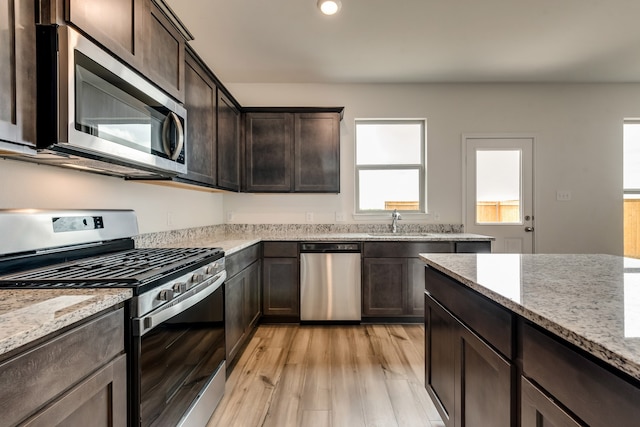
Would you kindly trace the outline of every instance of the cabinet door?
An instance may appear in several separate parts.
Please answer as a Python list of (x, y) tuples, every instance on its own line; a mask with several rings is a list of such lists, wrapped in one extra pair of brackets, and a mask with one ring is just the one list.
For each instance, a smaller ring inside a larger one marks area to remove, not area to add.
[(408, 286), (408, 302), (407, 306), (408, 310), (407, 314), (413, 315), (421, 317), (424, 315), (424, 301), (425, 279), (425, 262), (418, 258), (407, 258), (408, 274), (407, 284)]
[(249, 333), (252, 327), (255, 325), (261, 314), (260, 294), (261, 290), (260, 270), (261, 262), (257, 261), (247, 268), (244, 273), (245, 274), (244, 291), (244, 302), (243, 306), (244, 314), (244, 324), (247, 329), (247, 333)]
[(245, 167), (246, 191), (251, 192), (288, 192), (292, 191), (293, 176), (292, 172), (293, 150), (293, 115), (289, 113), (247, 113), (245, 127), (246, 163)]
[(455, 345), (456, 349), (456, 385), (455, 426), (459, 427), (476, 425), (480, 426), (507, 427), (516, 425), (512, 383), (513, 366), (483, 341), (461, 324), (458, 329), (460, 332)]
[(238, 191), (240, 187), (239, 169), (240, 137), (240, 112), (232, 102), (222, 91), (218, 91), (217, 119), (218, 123), (217, 142), (218, 178), (217, 186), (224, 189)]
[(378, 316), (400, 316), (406, 314), (405, 308), (406, 306), (407, 261), (403, 258), (365, 258), (363, 266), (364, 270), (362, 287), (363, 299), (362, 315), (371, 317)]
[(455, 351), (457, 322), (451, 315), (429, 296), (425, 294), (425, 386), (446, 426), (450, 427), (454, 425), (455, 389)]
[(521, 376), (521, 427), (538, 427), (542, 426), (557, 427), (580, 427), (580, 424), (541, 391), (525, 378)]
[(300, 306), (299, 299), (299, 289), (298, 258), (264, 258), (263, 263), (263, 314), (266, 316), (278, 316), (299, 317)]
[(125, 427), (127, 423), (127, 403), (126, 398), (127, 394), (126, 375), (126, 356), (122, 355), (96, 372), (73, 388), (43, 410), (29, 419), (22, 425), (26, 427), (49, 426), (58, 425), (84, 427), (85, 426), (108, 427)]
[[(11, 0), (0, 0), (0, 62), (2, 69), (0, 76), (0, 141), (23, 144), (33, 146), (35, 141), (36, 74), (35, 59), (35, 14), (33, 1)], [(9, 151), (14, 151), (13, 146), (0, 144), (0, 152), (5, 148)], [(15, 146), (15, 151), (22, 151), (19, 146)]]
[(139, 69), (143, 66), (144, 51), (143, 47), (145, 42), (144, 26), (145, 18), (149, 10), (149, 0), (66, 0), (65, 19), (72, 23), (126, 62)]
[(151, 2), (150, 12), (147, 16), (147, 27), (145, 43), (146, 50), (144, 54), (144, 71), (152, 81), (180, 101), (184, 101), (185, 93), (185, 39), (158, 7)]
[(226, 359), (229, 363), (233, 360), (241, 346), (244, 336), (245, 331), (244, 318), (244, 291), (245, 273), (241, 272), (225, 282), (225, 330), (226, 352)]
[(185, 105), (187, 112), (186, 154), (188, 172), (182, 178), (209, 185), (215, 185), (216, 173), (216, 110), (217, 90), (216, 86), (196, 59), (189, 55), (187, 58), (185, 67), (186, 75)]
[(294, 192), (325, 192), (340, 193), (340, 134), (339, 129), (340, 117), (338, 113), (297, 113), (295, 117), (295, 152), (295, 179)]

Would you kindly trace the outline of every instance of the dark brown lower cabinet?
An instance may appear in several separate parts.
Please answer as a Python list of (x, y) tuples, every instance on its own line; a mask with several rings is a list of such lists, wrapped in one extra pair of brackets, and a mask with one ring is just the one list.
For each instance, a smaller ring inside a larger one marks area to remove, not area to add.
[(272, 241), (263, 243), (263, 263), (262, 280), (263, 290), (262, 297), (263, 321), (274, 322), (300, 322), (299, 255), (298, 242)]
[(126, 357), (124, 353), (124, 310), (121, 308), (80, 324), (66, 332), (50, 339), (46, 339), (11, 358), (0, 363), (0, 425), (48, 426), (53, 425), (78, 426), (126, 426), (127, 414)]
[[(571, 414), (571, 418), (561, 417), (566, 423), (553, 424), (561, 426), (573, 426), (568, 420), (572, 418), (578, 425), (601, 426), (637, 426), (640, 419), (640, 381), (628, 378), (617, 372), (613, 367), (602, 366), (603, 362), (595, 359), (589, 354), (583, 354), (580, 350), (572, 348), (570, 344), (526, 322), (522, 327), (522, 375), (552, 399), (556, 406)], [(539, 412), (548, 419), (559, 414), (548, 410), (548, 405), (535, 401), (531, 411)], [(523, 419), (526, 412), (523, 407)]]
[(506, 427), (514, 425), (514, 413), (511, 401), (512, 390), (512, 373), (514, 369), (511, 363), (495, 351), (431, 297), (427, 295), (425, 299), (425, 385), (447, 427), (460, 426), (485, 426)]
[(449, 277), (431, 268), (426, 268), (425, 277), (425, 386), (447, 427), (476, 426), (566, 427), (589, 426), (595, 427), (622, 426), (637, 426), (640, 415), (640, 382), (601, 360)]
[(230, 371), (234, 367), (234, 362), (243, 346), (251, 336), (261, 315), (260, 296), (261, 289), (260, 282), (261, 277), (259, 245), (255, 245), (227, 257), (227, 272), (230, 277), (225, 281), (225, 334), (227, 370)]
[(582, 425), (573, 418), (563, 409), (554, 402), (550, 397), (546, 396), (543, 392), (524, 377), (521, 377), (521, 427), (539, 427), (543, 426), (564, 427), (581, 427)]
[(453, 252), (453, 242), (365, 242), (363, 247), (362, 320), (384, 320), (384, 318), (401, 318), (405, 321), (414, 321), (421, 322), (424, 315), (423, 295), (425, 286), (424, 275), (425, 264), (417, 255), (423, 252)]
[(299, 321), (300, 314), (298, 258), (264, 258), (263, 263), (263, 314), (267, 320), (278, 320), (278, 318), (284, 321)]

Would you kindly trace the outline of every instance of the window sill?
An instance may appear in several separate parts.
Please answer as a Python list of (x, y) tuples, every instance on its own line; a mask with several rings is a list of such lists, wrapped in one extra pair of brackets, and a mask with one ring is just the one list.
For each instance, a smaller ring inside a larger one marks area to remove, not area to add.
[[(357, 214), (352, 214), (352, 218), (356, 221), (391, 221), (391, 213), (387, 213), (383, 214), (379, 213), (355, 213)], [(412, 222), (415, 221), (429, 221), (433, 220), (433, 215), (426, 213), (404, 213), (400, 212), (401, 216), (402, 217), (400, 221)]]

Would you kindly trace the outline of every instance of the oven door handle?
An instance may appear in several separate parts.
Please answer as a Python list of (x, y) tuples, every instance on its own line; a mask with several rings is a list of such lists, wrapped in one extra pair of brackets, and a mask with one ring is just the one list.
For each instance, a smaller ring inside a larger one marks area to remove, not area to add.
[(142, 336), (162, 323), (188, 309), (195, 305), (209, 296), (223, 284), (227, 276), (226, 271), (223, 272), (192, 288), (167, 304), (161, 307), (157, 310), (142, 318), (134, 319), (133, 324), (134, 331), (133, 332), (135, 336)]

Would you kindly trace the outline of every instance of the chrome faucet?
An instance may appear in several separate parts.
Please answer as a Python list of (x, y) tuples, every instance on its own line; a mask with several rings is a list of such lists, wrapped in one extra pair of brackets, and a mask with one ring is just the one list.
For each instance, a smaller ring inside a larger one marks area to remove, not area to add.
[(401, 219), (402, 219), (400, 213), (398, 213), (397, 209), (394, 209), (394, 210), (391, 216), (392, 216), (392, 233), (397, 233), (397, 221)]

